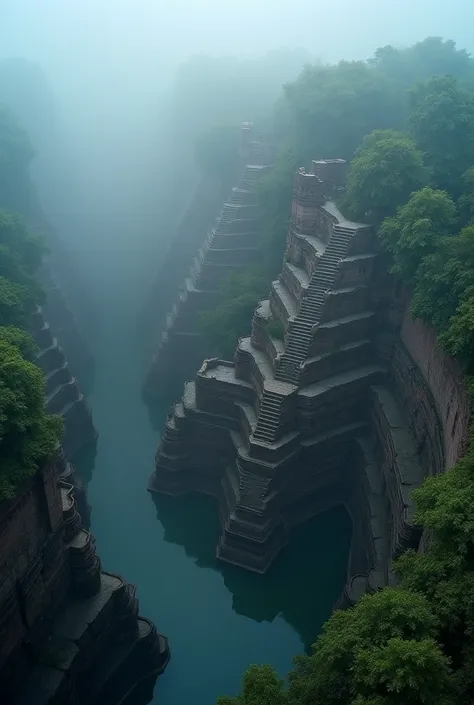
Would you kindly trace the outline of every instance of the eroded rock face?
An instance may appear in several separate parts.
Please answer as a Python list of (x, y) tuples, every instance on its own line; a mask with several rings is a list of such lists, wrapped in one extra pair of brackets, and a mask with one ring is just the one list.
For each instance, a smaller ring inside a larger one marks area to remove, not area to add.
[(14, 500), (0, 505), (0, 701), (6, 705), (19, 703), (27, 705), (71, 705), (101, 703), (115, 704), (143, 677), (161, 672), (165, 668), (169, 655), (167, 642), (149, 621), (139, 617), (135, 589), (118, 576), (102, 572), (92, 536), (83, 528), (76, 504), (74, 487), (60, 475), (61, 462), (53, 459), (37, 472), (36, 476), (26, 483)]
[[(420, 485), (426, 473), (442, 471), (461, 452), (467, 427), (467, 400), (458, 378), (439, 361), (439, 351), (429, 355), (422, 345), (433, 346), (419, 330), (415, 336), (406, 318), (400, 331), (397, 315), (387, 315), (387, 292), (381, 296), (376, 237), (370, 226), (346, 221), (331, 198), (342, 189), (346, 165), (340, 160), (314, 162), (311, 173), (300, 168), (295, 177), (292, 217), (282, 271), (267, 300), (260, 303), (254, 314), (251, 337), (240, 340), (232, 363), (213, 358), (204, 363), (169, 416), (156, 459), (156, 469), (150, 481), (149, 491), (178, 495), (192, 490), (217, 495), (221, 506), (222, 531), (216, 557), (256, 572), (265, 572), (285, 544), (292, 526), (334, 505), (344, 503), (354, 522), (347, 583), (340, 605), (353, 604), (363, 593), (390, 583), (392, 559), (402, 550), (419, 545), (420, 535), (413, 523), (412, 490)], [(270, 319), (278, 319), (286, 332), (283, 341), (271, 337), (267, 324)], [(439, 369), (452, 377), (446, 394), (440, 382)], [(418, 366), (413, 356), (424, 354), (425, 363)]]

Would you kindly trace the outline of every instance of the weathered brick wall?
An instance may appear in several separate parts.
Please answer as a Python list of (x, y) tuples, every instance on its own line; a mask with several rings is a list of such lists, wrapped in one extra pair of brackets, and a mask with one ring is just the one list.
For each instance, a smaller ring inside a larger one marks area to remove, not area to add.
[(445, 354), (436, 339), (435, 333), (420, 320), (413, 319), (406, 309), (403, 319), (400, 334), (402, 340), (409, 353), (418, 366), (432, 393), (443, 429), (446, 468), (452, 467), (464, 451), (466, 446), (469, 415), (468, 399), (461, 369), (456, 361)]

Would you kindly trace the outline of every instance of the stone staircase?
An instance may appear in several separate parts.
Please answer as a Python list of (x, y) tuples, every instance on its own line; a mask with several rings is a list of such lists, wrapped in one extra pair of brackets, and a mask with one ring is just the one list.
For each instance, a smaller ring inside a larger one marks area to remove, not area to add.
[(239, 205), (246, 205), (247, 203), (250, 191), (249, 189), (244, 189), (240, 185), (233, 189), (231, 197), (229, 202)]
[(256, 426), (253, 436), (254, 439), (268, 443), (275, 443), (281, 416), (281, 409), (284, 397), (281, 393), (265, 388), (264, 389)]
[(276, 362), (275, 378), (280, 381), (288, 382), (297, 385), (300, 377), (300, 366), (307, 357), (313, 329), (319, 323), (324, 306), (326, 293), (332, 288), (337, 277), (340, 263), (348, 253), (351, 241), (357, 230), (357, 226), (336, 224), (329, 242), (311, 278), (305, 295), (301, 302), (299, 311), (295, 319), (291, 322), (285, 346), (285, 351)]
[(259, 167), (254, 168), (247, 166), (242, 177), (239, 182), (238, 186), (242, 189), (247, 190), (254, 190), (256, 183), (261, 175), (262, 171)]

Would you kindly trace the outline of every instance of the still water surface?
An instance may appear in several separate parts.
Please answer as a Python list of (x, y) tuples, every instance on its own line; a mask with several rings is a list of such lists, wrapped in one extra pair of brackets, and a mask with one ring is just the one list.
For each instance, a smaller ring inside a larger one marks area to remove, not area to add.
[[(157, 268), (160, 253), (153, 249), (143, 251), (129, 233), (140, 228), (140, 223), (98, 215), (82, 220), (80, 241), (75, 257), (80, 274), (94, 302), (94, 318), (98, 325), (84, 327), (95, 358), (95, 380), (89, 399), (99, 436), (95, 457), (88, 451), (77, 462), (89, 479), (88, 494), (92, 510), (92, 528), (104, 569), (121, 574), (137, 586), (141, 614), (154, 620), (159, 630), (169, 637), (172, 657), (166, 673), (158, 681), (152, 702), (162, 705), (212, 705), (219, 694), (234, 694), (238, 689), (243, 671), (250, 663), (269, 662), (283, 675), (290, 669), (292, 657), (310, 645), (339, 595), (344, 582), (351, 527), (344, 510), (335, 510), (311, 521), (296, 530), (289, 545), (266, 576), (259, 576), (215, 562), (214, 553), (219, 531), (217, 509), (211, 498), (191, 496), (181, 499), (163, 497), (153, 500), (146, 489), (168, 404), (157, 410), (153, 424), (140, 394), (146, 361), (136, 330), (151, 275)], [(152, 233), (149, 222), (141, 227), (150, 231), (143, 242), (151, 243)], [(156, 260), (150, 269), (152, 253)]]

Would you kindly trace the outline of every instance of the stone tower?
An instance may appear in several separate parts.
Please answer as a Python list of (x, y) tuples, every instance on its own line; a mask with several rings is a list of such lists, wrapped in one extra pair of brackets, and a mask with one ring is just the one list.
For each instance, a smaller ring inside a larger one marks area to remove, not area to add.
[[(253, 318), (251, 337), (239, 339), (233, 362), (214, 359), (204, 361), (194, 381), (186, 384), (184, 394), (168, 418), (149, 487), (151, 491), (177, 495), (191, 491), (210, 493), (219, 498), (222, 532), (217, 549), (218, 558), (257, 572), (265, 572), (287, 541), (291, 527), (336, 504), (345, 504), (353, 520), (353, 539), (345, 600), (350, 603), (365, 591), (388, 583), (392, 556), (403, 547), (417, 544), (418, 534), (412, 524), (410, 490), (420, 484), (423, 475), (410, 429), (391, 387), (387, 361), (379, 352), (380, 325), (373, 288), (376, 254), (374, 233), (371, 226), (346, 220), (332, 199), (343, 187), (346, 165), (342, 160), (314, 161), (310, 174), (300, 167), (295, 176), (292, 216), (281, 274), (272, 284), (270, 298), (260, 301)], [(280, 322), (284, 336), (274, 337), (272, 319)]]

